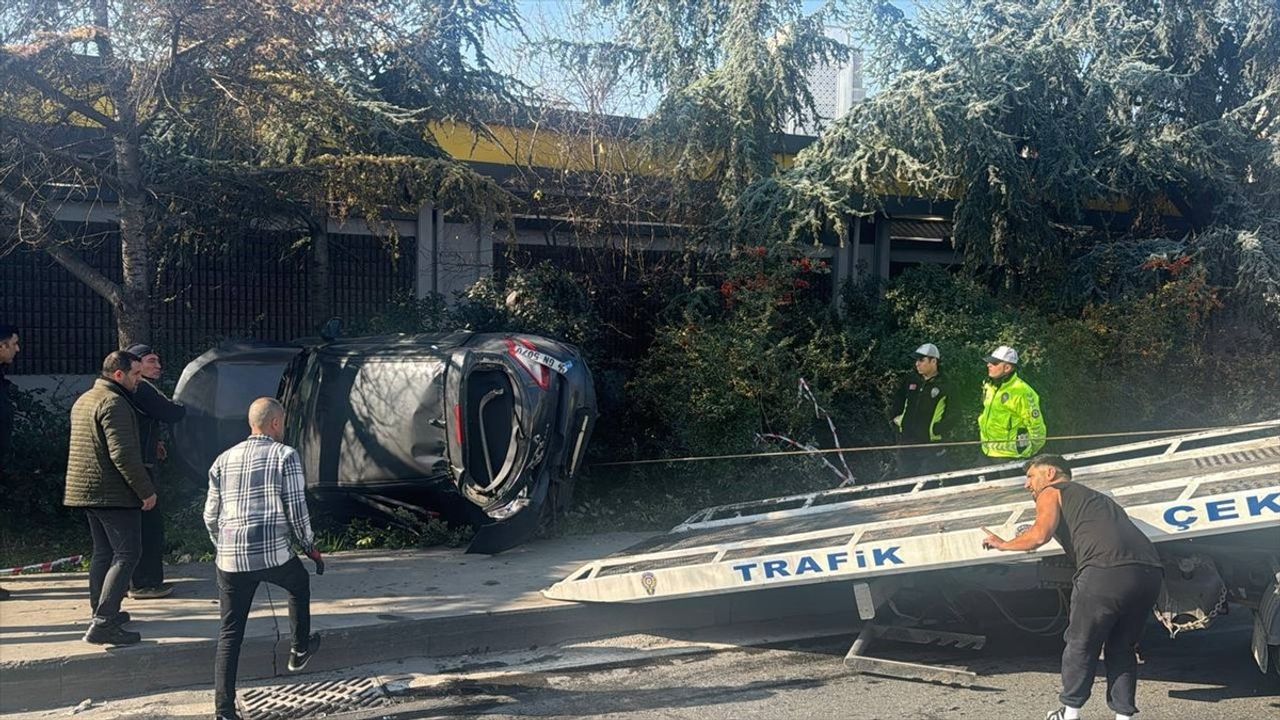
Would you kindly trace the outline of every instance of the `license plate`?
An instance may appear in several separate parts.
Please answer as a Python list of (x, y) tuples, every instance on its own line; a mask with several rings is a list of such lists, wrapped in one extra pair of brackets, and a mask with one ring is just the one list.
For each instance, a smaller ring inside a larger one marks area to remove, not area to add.
[(562, 375), (566, 374), (573, 366), (572, 362), (567, 362), (561, 361), (540, 351), (527, 348), (521, 345), (516, 345), (514, 349), (515, 355), (547, 367)]

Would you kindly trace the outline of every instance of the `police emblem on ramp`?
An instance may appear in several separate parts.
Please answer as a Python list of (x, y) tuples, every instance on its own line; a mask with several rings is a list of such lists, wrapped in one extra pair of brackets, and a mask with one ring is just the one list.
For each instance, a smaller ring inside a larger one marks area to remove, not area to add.
[(647, 595), (652, 596), (655, 594), (657, 581), (656, 576), (651, 572), (644, 572), (641, 577), (641, 583)]

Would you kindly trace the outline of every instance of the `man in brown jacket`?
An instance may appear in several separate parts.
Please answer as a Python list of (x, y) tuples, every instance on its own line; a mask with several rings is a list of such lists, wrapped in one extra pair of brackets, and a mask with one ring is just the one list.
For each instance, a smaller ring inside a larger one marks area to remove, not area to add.
[(93, 620), (83, 639), (94, 644), (124, 645), (140, 642), (141, 635), (121, 627), (130, 619), (119, 607), (129, 587), (131, 575), (141, 553), (141, 512), (153, 509), (157, 497), (143, 461), (136, 416), (129, 398), (140, 381), (142, 363), (136, 355), (117, 350), (104, 359), (101, 376), (71, 407), (70, 440), (64, 505), (84, 508), (93, 538), (93, 552), (89, 575), (89, 591)]

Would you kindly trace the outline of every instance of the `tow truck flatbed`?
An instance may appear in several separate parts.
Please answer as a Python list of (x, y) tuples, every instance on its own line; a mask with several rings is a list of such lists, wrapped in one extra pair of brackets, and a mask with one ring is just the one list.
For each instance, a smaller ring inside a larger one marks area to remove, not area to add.
[[(989, 564), (1032, 561), (1063, 553), (1056, 541), (1020, 557), (981, 549), (982, 526), (1008, 538), (1031, 524), (1035, 506), (1024, 488), (1020, 462), (987, 467), (704, 509), (673, 529), (611, 556), (587, 563), (544, 592), (549, 598), (589, 602), (640, 602), (748, 591), (778, 586), (856, 580)], [(1103, 448), (1070, 455), (1076, 480), (1112, 495), (1155, 543), (1232, 533), (1280, 532), (1280, 420)]]

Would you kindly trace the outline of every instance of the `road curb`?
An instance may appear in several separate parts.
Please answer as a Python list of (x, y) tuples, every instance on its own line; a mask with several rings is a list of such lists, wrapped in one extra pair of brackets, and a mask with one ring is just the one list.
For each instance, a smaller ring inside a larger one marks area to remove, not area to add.
[[(831, 583), (671, 601), (635, 604), (559, 604), (527, 609), (393, 620), (374, 624), (322, 630), (325, 637), (322, 649), (308, 666), (306, 674), (413, 657), (439, 657), (543, 647), (573, 641), (642, 633), (659, 634), (704, 628), (750, 625), (830, 615), (834, 623), (847, 613), (851, 625), (855, 618), (849, 583)], [(0, 662), (0, 712), (30, 711), (77, 704), (87, 698), (98, 700), (201, 685), (212, 686), (214, 639), (106, 649), (100, 654), (24, 662)], [(289, 644), (287, 635), (278, 640), (268, 637), (245, 638), (238, 673), (242, 681), (296, 675), (285, 671)]]

